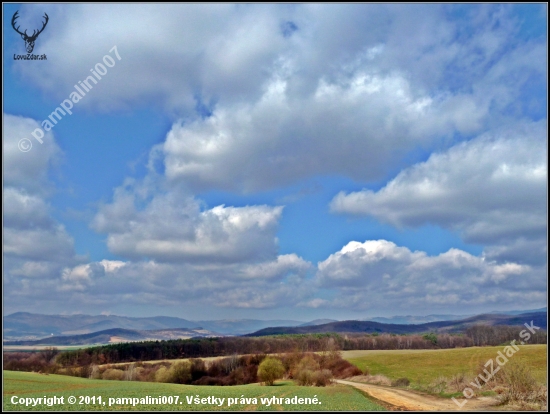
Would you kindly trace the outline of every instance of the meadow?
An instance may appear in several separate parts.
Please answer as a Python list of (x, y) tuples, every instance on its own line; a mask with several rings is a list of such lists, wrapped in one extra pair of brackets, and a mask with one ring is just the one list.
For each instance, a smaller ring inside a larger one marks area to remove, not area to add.
[[(281, 381), (272, 386), (253, 384), (238, 386), (197, 386), (142, 382), (95, 380), (57, 375), (47, 375), (25, 372), (3, 371), (4, 394), (3, 399), (3, 409), (11, 411), (47, 411), (125, 411), (129, 410), (166, 411), (228, 411), (259, 410), (328, 411), (383, 411), (384, 408), (372, 402), (362, 393), (354, 388), (342, 385), (333, 385), (321, 388), (296, 386), (292, 381)], [(144, 405), (114, 404), (109, 407), (109, 398), (144, 398), (148, 396), (154, 397), (165, 396), (179, 397), (178, 404), (162, 404)], [(10, 403), (14, 396), (27, 398), (64, 397), (64, 404), (48, 406), (42, 403), (33, 407)], [(281, 398), (310, 398), (319, 404), (270, 404), (262, 403), (261, 399), (274, 397)], [(188, 404), (186, 397), (213, 397), (225, 399), (223, 404)], [(78, 403), (81, 396), (85, 397), (102, 396), (102, 402), (83, 404)], [(241, 399), (243, 396), (250, 401), (240, 401), (228, 407), (228, 398)], [(68, 396), (74, 396), (77, 400), (76, 404), (68, 404)], [(251, 401), (255, 397), (257, 402)]]
[[(342, 351), (342, 357), (363, 370), (367, 369), (371, 375), (381, 374), (392, 380), (405, 377), (411, 381), (411, 385), (416, 384), (420, 385), (429, 383), (442, 376), (447, 377), (462, 373), (473, 375), (481, 363), (485, 363), (491, 358), (497, 357), (497, 352), (502, 350), (505, 346), (488, 346), (448, 349), (426, 350), (366, 350)], [(547, 372), (547, 345), (523, 345), (510, 359), (524, 363), (530, 368), (530, 372), (540, 384), (546, 384)]]

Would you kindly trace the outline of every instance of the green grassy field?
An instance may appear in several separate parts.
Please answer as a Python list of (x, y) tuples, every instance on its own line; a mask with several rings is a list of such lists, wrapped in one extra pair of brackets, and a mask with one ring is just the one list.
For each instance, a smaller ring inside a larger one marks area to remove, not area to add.
[[(449, 377), (459, 373), (474, 374), (479, 364), (497, 356), (497, 352), (502, 350), (504, 346), (478, 347), (451, 349), (429, 350), (386, 350), (364, 351), (342, 351), (343, 358), (362, 369), (368, 368), (371, 375), (382, 374), (393, 380), (404, 376), (414, 383), (421, 384), (427, 384), (440, 376)], [(523, 345), (509, 360), (521, 361), (529, 366), (533, 375), (539, 383), (546, 384), (547, 370), (547, 345)]]
[[(108, 410), (115, 411), (138, 410), (172, 411), (177, 410), (217, 411), (280, 410), (309, 411), (313, 410), (350, 411), (382, 411), (384, 408), (372, 402), (359, 391), (351, 387), (340, 385), (325, 387), (302, 387), (294, 385), (291, 381), (281, 382), (271, 387), (254, 384), (222, 387), (212, 386), (188, 386), (184, 385), (138, 382), (94, 380), (57, 375), (43, 375), (35, 373), (3, 371), (4, 396), (3, 403), (3, 410), (39, 411), (50, 410), (87, 411)], [(179, 397), (178, 404), (156, 404), (144, 405), (112, 404), (109, 408), (109, 398), (144, 398), (148, 396), (154, 397), (165, 396)], [(34, 407), (10, 403), (13, 397), (17, 403), (22, 398), (54, 397), (64, 397), (64, 404), (48, 406), (42, 403)], [(277, 404), (269, 406), (261, 401), (261, 398), (269, 398), (273, 396), (280, 398), (311, 398), (315, 396), (320, 404)], [(209, 397), (226, 398), (221, 406), (210, 404), (188, 404), (185, 396), (205, 398)], [(240, 399), (242, 396), (250, 399), (257, 398), (257, 403), (249, 401), (228, 406), (228, 398)], [(90, 398), (96, 395), (96, 404), (78, 404), (81, 396)], [(67, 403), (70, 395), (76, 397), (76, 404)], [(103, 399), (100, 404), (97, 400), (99, 395)]]

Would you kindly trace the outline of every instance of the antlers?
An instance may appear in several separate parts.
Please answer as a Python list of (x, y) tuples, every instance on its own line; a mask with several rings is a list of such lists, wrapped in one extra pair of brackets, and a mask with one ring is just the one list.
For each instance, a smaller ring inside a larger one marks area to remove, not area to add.
[(20, 26), (16, 28), (15, 26), (15, 22), (18, 17), (18, 11), (15, 11), (17, 12), (13, 15), (12, 20), (11, 22), (12, 26), (16, 32), (23, 36), (26, 36), (26, 32), (24, 33), (18, 30)]
[(45, 12), (44, 15), (45, 20), (43, 24), (43, 26), (36, 34), (35, 36), (34, 32), (32, 37), (36, 37), (43, 31), (47, 24), (49, 20), (49, 18), (47, 14)]
[(23, 37), (30, 40), (35, 40), (38, 36), (44, 29), (48, 23), (49, 19), (48, 15), (45, 12), (44, 15), (45, 21), (43, 22), (43, 26), (38, 32), (35, 30), (33, 31), (33, 35), (29, 36), (27, 35), (27, 31), (26, 29), (24, 33), (19, 30), (20, 25), (16, 28), (15, 24), (18, 17), (18, 11), (15, 11), (17, 12), (13, 15), (11, 23), (14, 30), (18, 33)]

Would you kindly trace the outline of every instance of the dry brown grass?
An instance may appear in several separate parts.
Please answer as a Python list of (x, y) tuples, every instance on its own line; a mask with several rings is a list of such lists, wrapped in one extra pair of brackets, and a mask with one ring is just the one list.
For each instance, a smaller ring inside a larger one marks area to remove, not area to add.
[(522, 410), (539, 410), (547, 406), (547, 387), (543, 385), (539, 385), (531, 373), (529, 367), (518, 361), (511, 361), (502, 367), (499, 373), (495, 376), (494, 387), (500, 391), (499, 395), (499, 399), (502, 404), (513, 405)]
[(447, 393), (445, 394), (461, 393), (467, 388), (473, 391), (475, 395), (479, 396), (489, 391), (496, 393), (498, 401), (508, 409), (525, 410), (541, 410), (547, 406), (547, 387), (539, 383), (533, 375), (529, 366), (519, 359), (508, 362), (500, 367), (494, 365), (494, 375), (488, 375), (491, 369), (480, 363), (475, 376), (463, 373), (457, 374), (450, 377), (439, 376), (428, 384), (419, 388), (433, 394)]
[(392, 382), (389, 378), (381, 374), (373, 375), (368, 374), (366, 375), (360, 375), (354, 376), (349, 378), (350, 381), (372, 384), (377, 385), (391, 386)]
[(392, 381), (391, 385), (394, 387), (407, 387), (410, 385), (410, 381), (408, 378), (404, 377), (403, 377), (396, 380)]

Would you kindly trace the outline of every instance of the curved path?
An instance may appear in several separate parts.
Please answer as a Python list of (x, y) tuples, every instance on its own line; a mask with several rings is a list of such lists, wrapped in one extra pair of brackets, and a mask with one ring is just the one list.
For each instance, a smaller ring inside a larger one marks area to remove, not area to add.
[(461, 399), (457, 401), (465, 404), (460, 407), (450, 399), (446, 399), (424, 394), (420, 394), (410, 391), (402, 389), (370, 384), (360, 383), (343, 380), (334, 380), (338, 383), (351, 386), (367, 393), (374, 398), (382, 402), (389, 404), (393, 410), (418, 411), (482, 411), (495, 410), (496, 399), (488, 397), (473, 398), (469, 400)]

